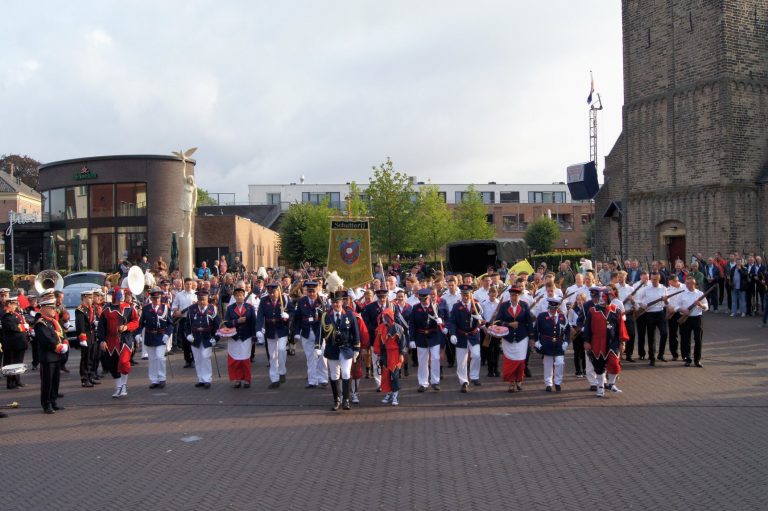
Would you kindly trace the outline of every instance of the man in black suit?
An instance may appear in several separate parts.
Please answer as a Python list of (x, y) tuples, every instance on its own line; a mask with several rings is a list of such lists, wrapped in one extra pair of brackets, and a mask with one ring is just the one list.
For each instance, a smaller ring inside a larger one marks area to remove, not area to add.
[(40, 300), (41, 312), (34, 326), (35, 336), (38, 344), (41, 378), (41, 404), (45, 414), (51, 414), (64, 408), (57, 405), (57, 400), (59, 396), (59, 385), (61, 362), (61, 356), (67, 353), (69, 348), (64, 332), (56, 318), (56, 300), (51, 294)]
[(719, 283), (722, 279), (722, 275), (719, 268), (715, 263), (714, 258), (710, 257), (707, 261), (704, 271), (705, 280), (704, 291), (706, 294), (712, 287), (717, 288), (711, 292), (712, 311), (716, 312), (718, 311), (719, 298)]

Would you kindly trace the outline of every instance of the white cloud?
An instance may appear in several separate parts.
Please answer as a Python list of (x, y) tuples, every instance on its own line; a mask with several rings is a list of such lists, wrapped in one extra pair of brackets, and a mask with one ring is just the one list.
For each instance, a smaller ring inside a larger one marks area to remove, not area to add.
[(104, 30), (100, 29), (94, 29), (87, 34), (87, 38), (90, 43), (95, 46), (112, 46), (112, 39)]

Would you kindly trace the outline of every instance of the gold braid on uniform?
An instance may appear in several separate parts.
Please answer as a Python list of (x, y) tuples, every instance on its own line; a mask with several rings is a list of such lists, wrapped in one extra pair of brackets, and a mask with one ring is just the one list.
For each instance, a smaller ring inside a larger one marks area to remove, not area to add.
[(321, 316), (321, 322), (323, 333), (323, 340), (327, 342), (332, 336), (335, 329), (335, 326), (332, 321), (329, 325), (325, 323), (325, 318), (328, 312), (324, 311)]

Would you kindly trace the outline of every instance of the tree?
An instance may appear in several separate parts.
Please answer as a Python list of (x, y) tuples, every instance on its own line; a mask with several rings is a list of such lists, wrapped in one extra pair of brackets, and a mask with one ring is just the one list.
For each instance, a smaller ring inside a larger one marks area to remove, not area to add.
[(524, 234), (524, 238), (529, 247), (536, 252), (541, 253), (545, 253), (549, 252), (553, 249), (555, 242), (558, 238), (560, 233), (556, 222), (543, 214), (530, 223)]
[(298, 267), (305, 261), (309, 261), (314, 264), (324, 263), (327, 257), (330, 229), (330, 217), (335, 214), (337, 210), (331, 209), (327, 200), (323, 204), (317, 205), (309, 203), (295, 203), (290, 205), (289, 209), (285, 213), (282, 220), (280, 230), (280, 238), (281, 256), (285, 257), (293, 266)]
[(420, 187), (413, 226), (414, 242), (414, 247), (421, 252), (432, 254), (433, 260), (437, 260), (437, 254), (444, 245), (456, 238), (456, 232), (451, 213), (444, 199), (439, 196), (439, 186), (430, 184)]
[(454, 215), (457, 240), (458, 239), (468, 240), (473, 239), (490, 239), (495, 238), (495, 228), (487, 220), (487, 211), (480, 194), (475, 188), (474, 185), (470, 185), (466, 191), (461, 202), (457, 204), (454, 210)]
[(199, 187), (197, 189), (197, 205), (200, 206), (214, 205), (218, 205), (217, 200), (211, 197), (209, 193), (205, 190)]
[(393, 255), (406, 251), (409, 246), (413, 221), (414, 200), (414, 192), (408, 176), (394, 170), (392, 160), (388, 159), (378, 167), (373, 167), (374, 173), (373, 177), (369, 178), (369, 186), (367, 191), (369, 211), (373, 218), (371, 222), (371, 235), (373, 248), (380, 253), (387, 254), (390, 264)]
[(367, 206), (363, 199), (361, 198), (362, 192), (356, 182), (352, 181), (349, 188), (349, 195), (348, 199), (347, 210), (352, 217), (362, 217), (367, 216)]
[(22, 156), (14, 154), (0, 156), (0, 170), (9, 173), (13, 165), (14, 175), (21, 177), (23, 182), (34, 189), (37, 189), (38, 183), (38, 168), (42, 163), (26, 155)]

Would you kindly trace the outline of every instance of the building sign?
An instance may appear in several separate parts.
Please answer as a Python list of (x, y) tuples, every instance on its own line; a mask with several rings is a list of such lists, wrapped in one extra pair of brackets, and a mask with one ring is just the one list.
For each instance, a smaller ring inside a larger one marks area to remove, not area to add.
[(9, 220), (11, 224), (18, 224), (39, 222), (40, 220), (39, 215), (32, 213), (22, 213), (11, 211), (9, 211)]
[(98, 178), (98, 174), (91, 172), (85, 164), (80, 170), (80, 171), (74, 174), (73, 177), (76, 180), (85, 180), (94, 179)]

